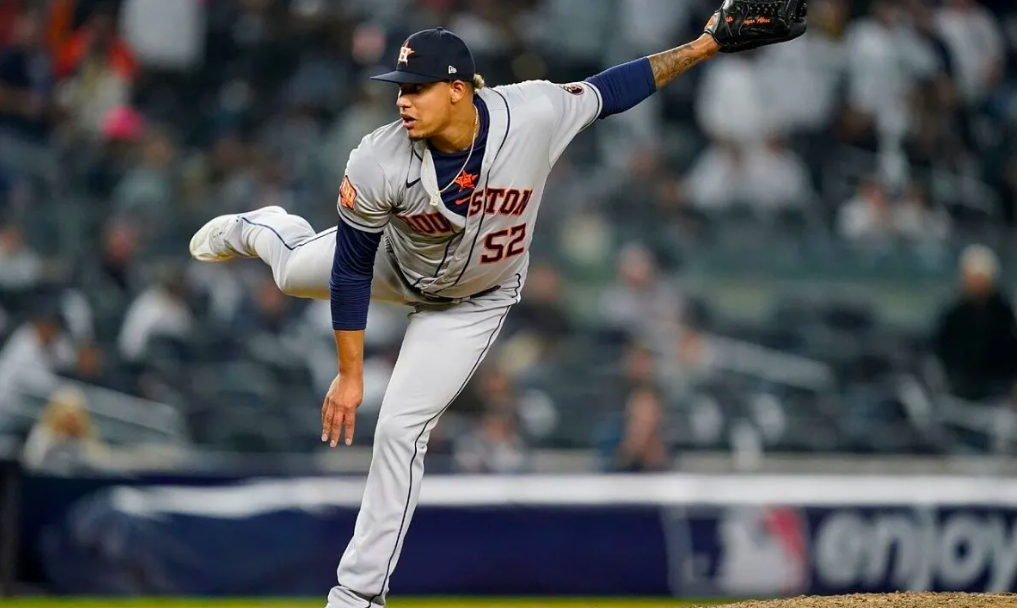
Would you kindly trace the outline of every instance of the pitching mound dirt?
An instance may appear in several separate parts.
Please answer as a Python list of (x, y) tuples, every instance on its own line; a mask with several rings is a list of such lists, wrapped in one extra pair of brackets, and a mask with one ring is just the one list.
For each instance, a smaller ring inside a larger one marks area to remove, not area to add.
[(726, 605), (722, 608), (936, 608), (940, 607), (961, 608), (1017, 607), (1017, 594), (988, 595), (984, 594), (940, 593), (909, 593), (833, 596), (809, 596), (767, 601), (752, 601)]

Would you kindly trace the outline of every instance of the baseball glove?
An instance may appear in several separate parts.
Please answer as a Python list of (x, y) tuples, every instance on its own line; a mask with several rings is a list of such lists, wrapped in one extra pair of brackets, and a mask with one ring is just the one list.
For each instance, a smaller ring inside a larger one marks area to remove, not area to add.
[(807, 0), (726, 0), (721, 8), (712, 16), (705, 29), (719, 44), (720, 52), (735, 53), (792, 40), (804, 34), (806, 29)]

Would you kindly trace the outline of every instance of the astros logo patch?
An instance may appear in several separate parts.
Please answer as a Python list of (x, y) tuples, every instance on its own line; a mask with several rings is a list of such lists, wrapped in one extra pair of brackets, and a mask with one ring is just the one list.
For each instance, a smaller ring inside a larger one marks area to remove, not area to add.
[(475, 188), (475, 181), (477, 176), (464, 171), (453, 181), (459, 185), (459, 190), (461, 191), (465, 189), (471, 189)]
[(340, 189), (340, 200), (343, 207), (353, 209), (357, 196), (357, 192), (350, 181), (348, 177), (344, 177)]
[(574, 95), (582, 95), (584, 92), (584, 87), (577, 83), (570, 83), (568, 84), (559, 84), (558, 86), (564, 90)]
[(398, 64), (408, 63), (409, 56), (414, 54), (414, 50), (409, 47), (407, 43), (405, 43), (400, 49), (399, 55), (397, 63)]

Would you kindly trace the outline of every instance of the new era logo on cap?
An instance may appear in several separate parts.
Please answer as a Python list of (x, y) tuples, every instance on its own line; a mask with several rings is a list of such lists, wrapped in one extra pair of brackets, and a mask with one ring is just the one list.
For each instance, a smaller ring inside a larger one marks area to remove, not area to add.
[(465, 42), (452, 32), (439, 27), (418, 32), (410, 36), (400, 47), (394, 71), (371, 78), (375, 80), (404, 84), (423, 84), (441, 81), (449, 82), (455, 80), (471, 81), (475, 73), (474, 57)]

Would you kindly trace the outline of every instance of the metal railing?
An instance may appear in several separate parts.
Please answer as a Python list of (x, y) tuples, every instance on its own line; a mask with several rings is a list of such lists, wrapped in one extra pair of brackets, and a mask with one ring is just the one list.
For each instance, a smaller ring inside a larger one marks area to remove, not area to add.
[(787, 353), (749, 342), (716, 336), (710, 336), (709, 341), (718, 351), (717, 363), (719, 368), (785, 386), (819, 392), (830, 389), (834, 382), (834, 374), (828, 365), (805, 357)]
[(85, 406), (99, 435), (106, 441), (114, 444), (127, 445), (143, 443), (155, 443), (185, 445), (191, 442), (184, 418), (180, 411), (172, 405), (148, 400), (100, 387), (58, 377), (53, 385), (47, 387), (44, 383), (21, 384), (8, 393), (0, 410), (6, 417), (20, 420), (25, 425), (33, 424), (41, 416), (53, 394), (54, 389), (67, 387), (79, 391), (85, 396)]

